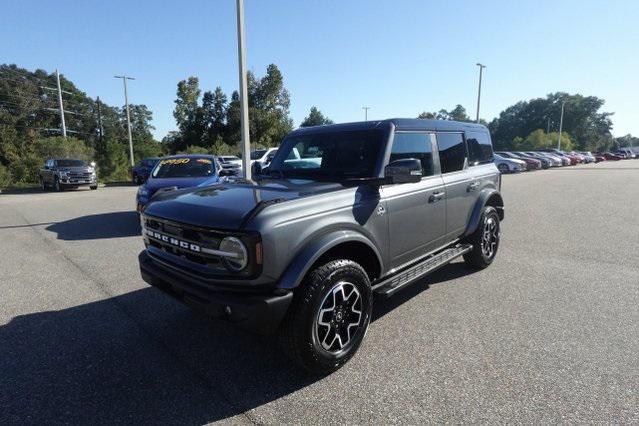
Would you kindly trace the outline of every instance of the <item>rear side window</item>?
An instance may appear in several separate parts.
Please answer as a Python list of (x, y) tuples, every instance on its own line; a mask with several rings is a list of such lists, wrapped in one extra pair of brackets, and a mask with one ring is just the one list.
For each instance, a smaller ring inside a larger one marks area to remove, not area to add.
[(437, 141), (442, 173), (448, 173), (463, 170), (466, 158), (466, 149), (463, 138), (462, 133), (437, 133)]
[(433, 166), (432, 151), (430, 139), (430, 135), (425, 133), (409, 132), (396, 132), (394, 137), (390, 160), (391, 162), (396, 160), (412, 158), (420, 160), (422, 167), (422, 176), (430, 176), (434, 174)]
[(489, 163), (493, 161), (493, 151), (491, 141), (488, 133), (470, 132), (466, 133), (466, 137), (469, 159), (469, 165), (475, 165)]

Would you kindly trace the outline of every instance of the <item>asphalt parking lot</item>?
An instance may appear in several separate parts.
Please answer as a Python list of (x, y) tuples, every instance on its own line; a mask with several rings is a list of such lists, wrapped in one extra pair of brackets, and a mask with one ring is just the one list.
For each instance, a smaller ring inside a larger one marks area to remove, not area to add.
[(136, 257), (143, 248), (134, 203), (135, 187), (116, 187), (53, 193), (0, 194), (0, 423), (176, 423), (199, 424), (222, 420), (232, 423), (559, 423), (639, 423), (639, 161), (626, 160), (505, 176), (502, 187), (507, 210), (502, 242), (496, 263), (482, 272), (471, 272), (458, 261), (391, 299), (375, 305), (374, 321), (359, 354), (339, 372), (321, 379), (306, 376), (293, 367), (269, 338), (255, 337), (225, 324), (200, 317), (141, 281)]

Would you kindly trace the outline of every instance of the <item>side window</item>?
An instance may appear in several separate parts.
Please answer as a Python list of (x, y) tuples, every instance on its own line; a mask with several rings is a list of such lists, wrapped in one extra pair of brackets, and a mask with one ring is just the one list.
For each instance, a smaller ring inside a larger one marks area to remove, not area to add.
[(462, 133), (437, 133), (437, 141), (442, 174), (463, 170), (466, 157), (466, 149), (463, 138)]
[(430, 138), (429, 134), (413, 132), (397, 132), (394, 136), (393, 144), (390, 159), (391, 162), (395, 160), (411, 158), (420, 160), (422, 167), (422, 176), (429, 176), (433, 175), (433, 162)]
[(466, 140), (468, 149), (469, 163), (471, 166), (481, 164), (493, 162), (493, 151), (490, 136), (486, 133), (470, 132), (466, 134)]

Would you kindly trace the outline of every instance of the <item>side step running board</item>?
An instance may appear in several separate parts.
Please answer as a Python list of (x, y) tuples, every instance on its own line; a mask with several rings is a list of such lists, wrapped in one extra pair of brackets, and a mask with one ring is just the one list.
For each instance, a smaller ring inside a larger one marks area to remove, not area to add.
[(451, 247), (429, 257), (415, 265), (374, 285), (373, 289), (375, 293), (385, 297), (389, 297), (401, 289), (413, 283), (424, 276), (447, 264), (456, 258), (468, 252), (472, 249), (472, 245), (468, 244), (460, 244)]

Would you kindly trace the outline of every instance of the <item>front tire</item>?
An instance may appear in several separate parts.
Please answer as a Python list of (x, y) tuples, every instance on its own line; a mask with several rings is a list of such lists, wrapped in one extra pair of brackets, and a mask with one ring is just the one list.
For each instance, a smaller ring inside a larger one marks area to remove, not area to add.
[(96, 190), (98, 189), (98, 185), (93, 185), (91, 186), (90, 187), (91, 190)]
[(59, 181), (59, 178), (56, 176), (54, 179), (54, 185), (53, 187), (55, 192), (60, 192), (62, 191), (62, 187)]
[(498, 251), (500, 239), (500, 220), (496, 209), (491, 206), (485, 206), (482, 211), (480, 222), (476, 230), (468, 237), (468, 242), (473, 246), (472, 250), (464, 255), (465, 262), (470, 266), (477, 269), (483, 269), (489, 266), (493, 261)]
[(314, 374), (327, 375), (339, 369), (356, 353), (366, 333), (371, 317), (373, 296), (369, 279), (363, 268), (358, 264), (350, 260), (333, 260), (313, 270), (295, 292), (293, 300), (280, 331), (280, 341), (287, 354), (301, 367)]

